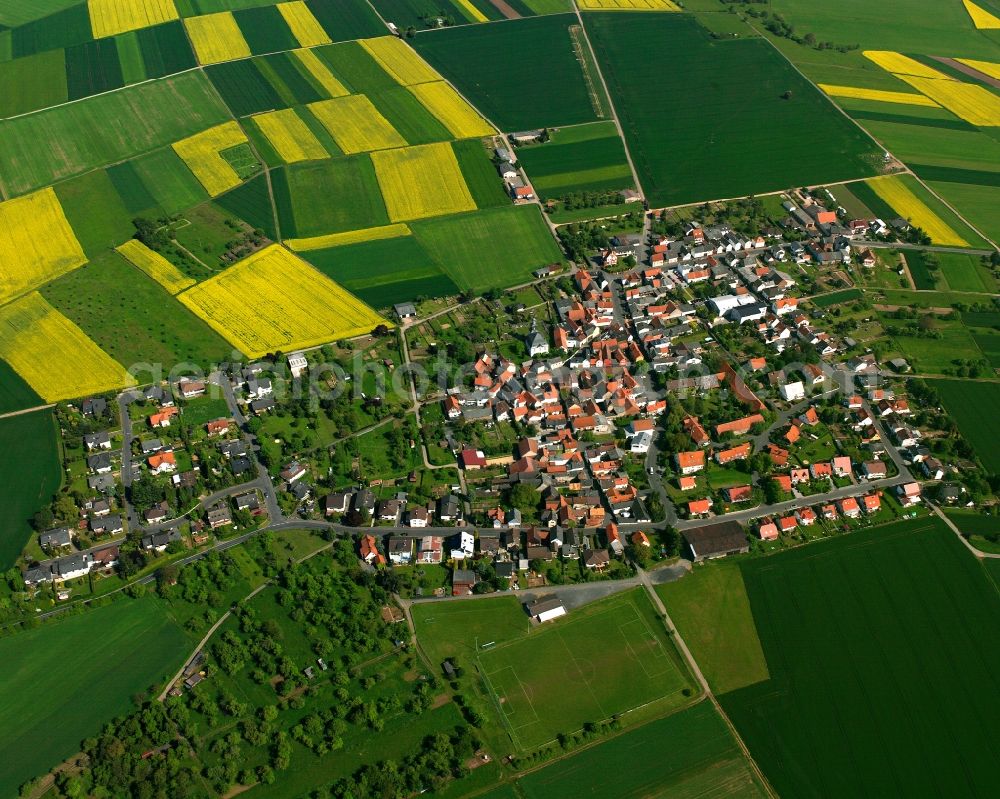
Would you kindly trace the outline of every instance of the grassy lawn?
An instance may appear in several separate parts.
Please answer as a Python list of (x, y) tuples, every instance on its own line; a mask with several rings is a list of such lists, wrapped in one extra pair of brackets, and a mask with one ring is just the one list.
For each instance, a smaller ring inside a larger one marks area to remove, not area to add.
[(690, 574), (678, 581), (657, 586), (656, 590), (714, 691), (720, 694), (768, 679), (768, 668), (757, 633), (742, 575), (738, 561), (727, 560), (698, 566)]
[(0, 413), (6, 413), (40, 405), (44, 403), (34, 390), (15, 372), (11, 366), (4, 361), (0, 360)]
[(449, 659), (455, 660), (468, 668), (476, 656), (476, 642), (485, 643), (492, 641), (499, 645), (528, 635), (530, 628), (529, 619), (515, 596), (502, 596), (493, 598), (462, 602), (425, 602), (413, 604), (412, 615), (420, 646), (434, 665)]
[(772, 556), (745, 560), (741, 565), (757, 631), (770, 670), (770, 680), (725, 694), (720, 700), (757, 761), (781, 796), (800, 796), (818, 791), (833, 796), (926, 794), (931, 785), (948, 785), (964, 796), (995, 794), (1000, 784), (992, 744), (1000, 735), (1000, 679), (991, 665), (1000, 657), (1000, 596), (977, 562), (939, 519), (925, 518), (838, 537)]
[(679, 658), (641, 588), (572, 611), (569, 616), (533, 630), (528, 636), (479, 652), (479, 667), (493, 693), (512, 740), (518, 748), (529, 750), (553, 740), (558, 733), (574, 732), (588, 722), (597, 722), (659, 699), (664, 710), (683, 704), (693, 691)]
[(137, 600), (125, 600), (0, 640), (0, 657), (4, 663), (4, 679), (0, 685), (0, 716), (3, 720), (0, 746), (6, 754), (0, 761), (0, 793), (14, 797), (21, 782), (45, 772), (50, 766), (78, 751), (83, 738), (96, 734), (104, 723), (130, 709), (135, 694), (157, 685), (174, 671), (188, 653), (186, 639), (178, 626), (170, 619), (164, 602), (150, 596)]
[(192, 427), (199, 427), (212, 420), (229, 416), (228, 406), (225, 399), (219, 397), (215, 398), (207, 396), (186, 401), (181, 405), (182, 419), (185, 424)]
[(895, 345), (909, 361), (914, 372), (943, 374), (944, 370), (953, 366), (954, 359), (976, 359), (982, 357), (982, 352), (969, 330), (960, 323), (943, 323), (938, 326), (939, 338), (908, 337), (900, 335), (893, 338)]

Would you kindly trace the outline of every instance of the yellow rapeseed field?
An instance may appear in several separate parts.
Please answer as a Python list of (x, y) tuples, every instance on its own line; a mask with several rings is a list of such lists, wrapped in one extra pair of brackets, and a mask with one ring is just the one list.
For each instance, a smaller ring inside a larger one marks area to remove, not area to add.
[(996, 29), (1000, 28), (1000, 18), (994, 15), (983, 8), (968, 0), (964, 0), (964, 5), (974, 24), (977, 29)]
[(280, 245), (274, 244), (179, 295), (178, 299), (249, 357), (259, 357), (268, 353), (318, 345), (371, 332), (377, 325), (389, 323), (361, 301)]
[(150, 249), (141, 242), (134, 238), (115, 248), (124, 258), (158, 283), (170, 293), (174, 295), (195, 284), (195, 280), (185, 275), (175, 266), (158, 253)]
[(863, 55), (885, 70), (899, 76), (908, 75), (933, 79), (952, 80), (949, 76), (902, 54), (890, 51), (865, 50)]
[(473, 210), (477, 207), (470, 193), (451, 147), (448, 143), (436, 143), (372, 153), (372, 159), (390, 220), (395, 222)]
[(123, 367), (100, 349), (79, 327), (56, 310), (36, 291), (0, 308), (0, 356), (47, 402), (75, 398), (132, 385), (136, 382)]
[(88, 0), (88, 8), (93, 35), (95, 39), (114, 35), (151, 26), (178, 19), (179, 14), (173, 0)]
[(899, 214), (913, 225), (920, 227), (930, 236), (934, 244), (966, 247), (970, 245), (912, 192), (898, 176), (891, 176), (867, 181), (876, 194)]
[(441, 79), (440, 75), (407, 45), (393, 35), (372, 39), (361, 40), (360, 43), (390, 76), (402, 85), (407, 86)]
[(467, 12), (469, 16), (473, 21), (481, 23), (489, 21), (487, 17), (468, 0), (456, 0), (459, 6)]
[(824, 84), (820, 83), (818, 87), (830, 96), (869, 100), (891, 103), (906, 104), (929, 107), (939, 107), (937, 103), (924, 95), (905, 92), (889, 91), (837, 85)]
[(292, 108), (255, 115), (252, 119), (284, 162), (289, 163), (327, 158), (329, 154), (306, 124)]
[(481, 115), (473, 108), (447, 83), (442, 80), (410, 86), (409, 89), (432, 114), (444, 124), (456, 139), (470, 138), (490, 135), (493, 131), (491, 127)]
[(955, 60), (980, 72), (992, 78), (1000, 80), (1000, 63), (990, 62), (960, 58)]
[(984, 86), (949, 80), (930, 79), (908, 75), (897, 75), (902, 79), (960, 118), (978, 127), (1000, 126), (1000, 97)]
[(307, 106), (333, 137), (339, 147), (347, 154), (351, 154), (380, 149), (405, 146), (408, 142), (375, 107), (365, 95), (349, 95), (312, 103)]
[(207, 65), (250, 56), (251, 51), (240, 30), (232, 13), (228, 11), (224, 11), (205, 15), (185, 18), (184, 23), (200, 64)]
[(173, 144), (173, 148), (184, 161), (211, 196), (216, 196), (240, 184), (241, 179), (234, 169), (219, 153), (223, 150), (247, 142), (246, 136), (235, 121), (229, 121), (182, 140)]
[(409, 227), (401, 223), (338, 233), (327, 234), (308, 238), (285, 239), (284, 243), (294, 251), (306, 251), (322, 249), (364, 242), (401, 237), (412, 234)]
[(291, 2), (280, 3), (276, 6), (296, 39), (302, 47), (310, 47), (332, 43), (330, 38), (303, 0), (295, 0)]
[(679, 6), (671, 0), (577, 0), (577, 4), (580, 10), (609, 11), (619, 10), (628, 11), (680, 11)]
[(0, 203), (0, 304), (7, 302), (16, 296), (41, 285), (84, 264), (87, 259), (64, 213), (57, 196), (51, 187), (37, 192)]
[(344, 96), (350, 93), (312, 50), (301, 49), (292, 51), (294, 55), (315, 80), (327, 93), (331, 97), (337, 97)]

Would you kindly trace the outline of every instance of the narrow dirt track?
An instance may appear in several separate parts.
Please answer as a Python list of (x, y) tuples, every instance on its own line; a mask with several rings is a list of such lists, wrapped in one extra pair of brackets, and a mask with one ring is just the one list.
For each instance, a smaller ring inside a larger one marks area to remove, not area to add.
[(987, 84), (995, 88), (1000, 88), (1000, 80), (977, 70), (967, 65), (963, 64), (952, 58), (945, 57), (933, 56), (934, 59), (979, 81)]

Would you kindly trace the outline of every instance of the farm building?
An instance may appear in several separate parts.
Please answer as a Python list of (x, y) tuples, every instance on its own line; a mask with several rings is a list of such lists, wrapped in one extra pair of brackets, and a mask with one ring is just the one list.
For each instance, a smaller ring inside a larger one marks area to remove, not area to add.
[(733, 554), (741, 554), (749, 551), (749, 544), (745, 531), (739, 523), (732, 521), (719, 523), (684, 531), (683, 536), (695, 562), (722, 557)]

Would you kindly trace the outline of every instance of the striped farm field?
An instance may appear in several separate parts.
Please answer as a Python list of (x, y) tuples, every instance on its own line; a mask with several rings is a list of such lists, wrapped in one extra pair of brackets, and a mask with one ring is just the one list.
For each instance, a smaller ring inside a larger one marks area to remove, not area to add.
[(386, 36), (362, 41), (361, 45), (378, 63), (382, 68), (400, 84), (406, 86), (439, 80), (441, 76), (407, 45), (395, 37)]
[(957, 61), (995, 79), (1000, 79), (1000, 63), (970, 59), (958, 58)]
[(122, 366), (107, 355), (77, 326), (56, 310), (36, 291), (0, 308), (0, 355), (47, 403), (125, 387), (135, 382)]
[(295, 0), (291, 2), (285, 2), (277, 5), (278, 10), (290, 29), (293, 35), (302, 47), (311, 47), (331, 43), (330, 37), (319, 23), (303, 0)]
[(391, 124), (375, 107), (365, 95), (349, 95), (311, 103), (307, 107), (328, 131), (342, 150), (347, 154), (352, 154), (388, 148), (405, 146), (407, 142)]
[(485, 15), (468, 0), (453, 0), (467, 16), (468, 15), (471, 21), (481, 23), (488, 22), (489, 20)]
[(835, 97), (869, 100), (898, 104), (904, 104), (928, 107), (939, 107), (937, 102), (921, 94), (873, 89), (818, 83), (819, 88), (829, 95)]
[(284, 109), (250, 117), (252, 122), (257, 126), (282, 160), (287, 163), (326, 158), (330, 155), (294, 109)]
[(7, 302), (23, 292), (33, 289), (86, 263), (86, 256), (69, 223), (53, 188), (47, 188), (32, 194), (0, 203), (0, 303)]
[(107, 164), (117, 163), (166, 145), (228, 119), (230, 115), (202, 71), (191, 71), (167, 79), (149, 82), (32, 114), (0, 122), (0, 181), (9, 196), (25, 193)]
[(117, 252), (130, 263), (154, 280), (170, 293), (175, 295), (193, 285), (195, 281), (182, 273), (171, 263), (158, 253), (150, 249), (144, 244), (136, 239), (132, 239), (115, 248)]
[(286, 239), (284, 243), (291, 249), (299, 252), (317, 250), (365, 242), (409, 236), (411, 232), (407, 225), (400, 223), (306, 238)]
[(367, 333), (386, 321), (365, 304), (280, 245), (274, 244), (252, 255), (236, 265), (180, 294), (179, 298), (186, 306), (249, 357), (259, 357), (271, 352), (314, 346)]
[(173, 0), (88, 0), (88, 7), (94, 38), (97, 39), (152, 26), (178, 19), (179, 15)]
[(446, 81), (434, 81), (409, 87), (409, 89), (432, 114), (445, 125), (456, 140), (490, 135), (493, 131), (488, 122), (473, 108)]
[(890, 176), (866, 181), (872, 190), (901, 216), (912, 224), (920, 227), (929, 235), (935, 244), (967, 247), (969, 244), (908, 188), (899, 176)]
[(979, 127), (1000, 127), (1000, 98), (986, 87), (947, 79), (934, 79), (901, 74), (897, 76), (960, 118)]
[(932, 79), (953, 80), (943, 73), (919, 62), (909, 57), (893, 51), (871, 50), (865, 50), (863, 55), (881, 68), (898, 76), (907, 75)]
[(220, 154), (224, 150), (247, 142), (246, 136), (235, 121), (230, 121), (174, 143), (173, 149), (184, 161), (211, 196), (216, 196), (240, 184), (241, 179), (237, 172)]
[(999, 18), (985, 9), (969, 0), (963, 0), (964, 5), (975, 27), (981, 30), (1000, 29), (1000, 18)]
[(581, 11), (665, 11), (676, 12), (682, 10), (673, 0), (578, 0), (577, 4)]
[(459, 167), (453, 150), (447, 142), (376, 152), (371, 156), (390, 220), (396, 222), (473, 210), (476, 206)]
[(224, 11), (206, 15), (186, 18), (184, 23), (200, 64), (207, 65), (251, 56), (251, 51), (232, 13), (228, 11)]
[(292, 54), (319, 85), (328, 93), (329, 97), (339, 97), (349, 94), (347, 88), (337, 79), (326, 65), (320, 59), (313, 50), (304, 49), (292, 51)]

